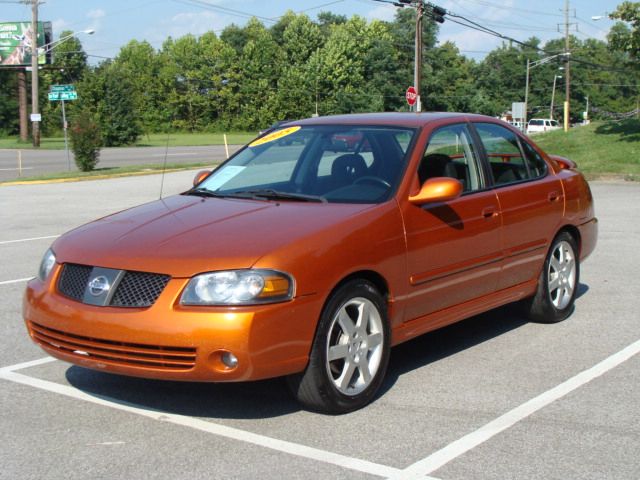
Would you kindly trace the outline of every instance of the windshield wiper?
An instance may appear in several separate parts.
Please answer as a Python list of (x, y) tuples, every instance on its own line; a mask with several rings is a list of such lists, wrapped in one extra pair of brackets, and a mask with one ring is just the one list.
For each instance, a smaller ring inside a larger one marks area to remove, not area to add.
[(272, 189), (260, 189), (256, 190), (240, 191), (233, 192), (233, 196), (259, 199), (278, 200), (287, 200), (311, 202), (326, 203), (328, 202), (324, 197), (298, 193), (277, 191)]
[(183, 195), (188, 195), (204, 197), (220, 198), (231, 197), (237, 196), (233, 194), (224, 194), (212, 191), (205, 188), (193, 188), (183, 193)]

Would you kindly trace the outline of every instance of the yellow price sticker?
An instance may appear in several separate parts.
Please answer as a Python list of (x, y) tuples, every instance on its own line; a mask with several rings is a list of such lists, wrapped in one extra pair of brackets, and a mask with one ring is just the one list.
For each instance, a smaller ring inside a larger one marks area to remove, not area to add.
[(249, 144), (249, 147), (254, 147), (280, 139), (296, 132), (302, 127), (298, 126), (294, 126), (272, 132), (256, 140)]

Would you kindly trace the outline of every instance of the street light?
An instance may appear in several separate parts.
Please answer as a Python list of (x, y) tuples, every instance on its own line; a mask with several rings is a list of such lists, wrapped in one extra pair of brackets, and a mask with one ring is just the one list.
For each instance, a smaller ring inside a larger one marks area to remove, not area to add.
[(554, 101), (556, 85), (556, 81), (557, 79), (561, 79), (563, 77), (560, 75), (554, 75), (553, 86), (550, 108), (550, 114), (549, 118), (553, 120), (553, 113)]
[(547, 63), (554, 59), (559, 57), (563, 57), (567, 58), (570, 54), (570, 52), (565, 52), (548, 57), (532, 62), (527, 58), (526, 76), (525, 97), (524, 114), (525, 116), (524, 121), (526, 125), (527, 120), (528, 102), (529, 90), (529, 86), (530, 70), (536, 67)]
[(75, 32), (56, 41), (46, 44), (41, 47), (37, 46), (37, 10), (38, 2), (34, 0), (33, 4), (32, 29), (33, 33), (32, 52), (32, 126), (33, 147), (40, 147), (40, 125), (41, 117), (39, 111), (39, 82), (38, 55), (43, 47), (45, 53), (50, 51), (61, 43), (78, 34), (85, 33), (90, 35), (94, 33), (94, 30), (86, 30), (79, 32)]
[(44, 54), (48, 53), (58, 46), (62, 43), (80, 34), (94, 35), (95, 30), (91, 29), (81, 31), (77, 32), (73, 32), (70, 34), (60, 38), (57, 40), (44, 45), (38, 47), (38, 51), (40, 54)]

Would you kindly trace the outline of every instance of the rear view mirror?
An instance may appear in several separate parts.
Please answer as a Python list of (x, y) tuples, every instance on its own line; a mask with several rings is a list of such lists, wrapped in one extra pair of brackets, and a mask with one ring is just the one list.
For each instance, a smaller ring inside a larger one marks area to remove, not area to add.
[(455, 199), (461, 195), (463, 187), (461, 182), (455, 179), (447, 177), (434, 177), (425, 181), (420, 190), (416, 195), (408, 197), (409, 202), (419, 206), (428, 203), (444, 202)]

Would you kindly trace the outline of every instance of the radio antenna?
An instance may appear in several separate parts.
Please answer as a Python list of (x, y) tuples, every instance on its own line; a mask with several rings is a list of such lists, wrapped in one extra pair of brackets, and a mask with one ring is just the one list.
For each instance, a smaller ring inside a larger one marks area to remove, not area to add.
[(162, 200), (163, 196), (163, 190), (165, 174), (167, 161), (169, 144), (170, 140), (170, 132), (167, 132), (167, 137), (164, 157), (163, 164), (161, 179), (160, 192), (159, 199)]

